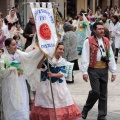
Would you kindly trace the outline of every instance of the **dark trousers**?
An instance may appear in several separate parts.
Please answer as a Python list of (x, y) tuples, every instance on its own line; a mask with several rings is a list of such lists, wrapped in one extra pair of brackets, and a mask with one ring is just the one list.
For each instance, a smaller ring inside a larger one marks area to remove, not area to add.
[(79, 68), (78, 59), (74, 60), (69, 62), (74, 63), (73, 70), (74, 71), (75, 70), (79, 70)]
[(32, 39), (28, 40), (27, 40), (25, 44), (25, 48), (23, 49), (25, 49), (31, 45), (32, 43)]
[(115, 37), (111, 37), (112, 42), (111, 46), (114, 54), (115, 56)]
[(118, 57), (119, 49), (117, 47), (115, 50), (115, 59), (117, 63)]
[(74, 60), (69, 62), (74, 63), (72, 74), (72, 80), (74, 83), (74, 79), (73, 72), (75, 70), (79, 70), (78, 59)]
[(84, 111), (87, 112), (93, 107), (97, 100), (98, 100), (98, 120), (104, 120), (104, 119), (107, 114), (107, 93), (108, 77), (108, 68), (101, 68), (103, 69), (95, 68), (89, 68), (88, 71), (90, 81), (91, 89), (93, 90), (89, 91), (89, 93), (86, 103), (83, 108), (83, 113)]

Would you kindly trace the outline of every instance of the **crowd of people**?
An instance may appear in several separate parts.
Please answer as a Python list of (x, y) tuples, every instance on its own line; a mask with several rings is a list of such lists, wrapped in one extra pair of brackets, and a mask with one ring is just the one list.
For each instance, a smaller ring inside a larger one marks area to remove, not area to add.
[[(1, 115), (2, 120), (22, 120), (54, 120), (54, 114), (53, 99), (51, 95), (50, 81), (50, 77), (52, 84), (55, 103), (57, 120), (75, 120), (80, 117), (86, 119), (88, 113), (98, 99), (99, 100), (98, 107), (98, 115), (97, 120), (107, 120), (107, 96), (108, 74), (108, 68), (112, 74), (111, 81), (114, 81), (116, 77), (116, 64), (118, 59), (118, 55), (120, 46), (120, 39), (119, 41), (120, 33), (120, 10), (116, 6), (111, 8), (108, 6), (103, 12), (100, 7), (97, 7), (95, 15), (89, 8), (86, 12), (83, 8), (78, 15), (73, 18), (69, 17), (67, 20), (63, 19), (61, 14), (60, 16), (62, 20), (57, 19), (55, 23), (58, 40), (58, 44), (56, 48), (54, 58), (47, 63), (46, 58), (40, 51), (38, 47), (38, 39), (36, 33), (36, 28), (34, 19), (33, 15), (29, 15), (29, 21), (23, 31), (21, 24), (21, 20), (20, 15), (18, 10), (20, 6), (16, 5), (16, 6), (12, 8), (7, 16), (3, 18), (2, 12), (0, 12), (0, 61), (4, 59), (6, 62), (4, 66), (1, 61), (0, 64), (0, 70), (3, 66), (8, 69), (4, 73), (0, 74), (0, 95), (2, 92), (2, 98), (0, 98), (0, 103), (3, 109), (1, 109), (1, 114), (3, 111), (3, 116)], [(67, 83), (75, 83), (74, 78), (73, 71), (76, 70), (80, 70), (83, 74), (83, 80), (88, 81), (88, 77), (89, 75), (91, 88), (86, 103), (83, 108), (82, 112), (80, 111), (72, 97), (67, 87)], [(65, 67), (67, 61), (74, 63), (73, 67), (72, 76), (72, 80), (66, 80), (66, 71)], [(81, 56), (81, 66), (78, 65), (78, 60)], [(48, 63), (50, 67), (50, 72), (48, 69)]]
[[(92, 35), (94, 35), (92, 27), (95, 22), (102, 22), (105, 28), (105, 36), (109, 38), (111, 42), (112, 46), (112, 48), (115, 54), (115, 59), (117, 63), (118, 57), (118, 53), (120, 45), (120, 43), (118, 39), (119, 35), (119, 29), (120, 15), (119, 8), (117, 8), (117, 6), (110, 8), (108, 5), (107, 7), (103, 12), (100, 7), (97, 7), (96, 10), (95, 14), (89, 9), (88, 8), (87, 12), (83, 9), (81, 9), (80, 14), (79, 14), (73, 18), (69, 17), (69, 19), (67, 20), (63, 20), (63, 22), (68, 21), (73, 26), (73, 30), (76, 34), (77, 38), (77, 49), (80, 55), (82, 51), (82, 49), (83, 43), (86, 38)], [(60, 26), (59, 26), (58, 32), (62, 33), (63, 29), (62, 25)], [(62, 35), (61, 36), (61, 40), (63, 37), (64, 31)]]

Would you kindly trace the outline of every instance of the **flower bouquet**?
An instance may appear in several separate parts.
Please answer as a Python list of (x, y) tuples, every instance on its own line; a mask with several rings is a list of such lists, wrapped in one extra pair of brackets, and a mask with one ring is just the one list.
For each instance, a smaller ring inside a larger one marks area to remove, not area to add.
[(17, 61), (14, 61), (10, 62), (8, 58), (4, 58), (6, 59), (0, 59), (0, 75), (2, 75), (6, 73), (7, 72), (9, 68), (16, 68), (18, 73), (18, 75), (19, 75), (23, 74), (23, 70), (20, 65), (21, 65), (21, 63)]

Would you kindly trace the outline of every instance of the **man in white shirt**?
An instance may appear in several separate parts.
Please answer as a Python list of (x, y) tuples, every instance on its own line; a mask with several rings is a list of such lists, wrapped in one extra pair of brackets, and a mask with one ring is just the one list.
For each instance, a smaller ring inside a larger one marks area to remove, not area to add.
[(108, 76), (108, 68), (112, 74), (111, 79), (112, 83), (115, 80), (116, 76), (116, 65), (113, 52), (110, 45), (110, 41), (105, 37), (103, 37), (104, 35), (104, 27), (102, 23), (101, 22), (97, 22), (93, 24), (93, 30), (95, 35), (90, 37), (87, 39), (85, 41), (83, 46), (81, 66), (81, 70), (83, 74), (83, 80), (87, 82), (88, 80), (88, 74), (89, 76), (91, 88), (92, 90), (89, 91), (89, 94), (86, 103), (83, 108), (82, 113), (82, 118), (85, 119), (86, 119), (88, 113), (91, 108), (93, 107), (97, 100), (99, 100), (98, 105), (98, 115), (97, 120), (108, 120), (106, 119), (107, 111), (107, 94)]

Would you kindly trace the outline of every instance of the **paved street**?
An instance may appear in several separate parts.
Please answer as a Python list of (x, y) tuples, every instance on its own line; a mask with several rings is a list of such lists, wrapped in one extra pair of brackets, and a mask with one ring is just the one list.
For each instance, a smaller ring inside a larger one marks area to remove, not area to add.
[[(111, 75), (109, 75), (108, 93), (108, 111), (107, 120), (120, 120), (120, 61), (119, 59), (117, 66), (118, 70), (117, 71), (117, 76), (116, 81), (112, 82), (110, 80)], [(79, 106), (80, 110), (82, 110), (83, 106), (84, 105), (88, 95), (89, 90), (91, 89), (90, 86), (89, 82), (85, 82), (82, 78), (82, 76), (81, 72), (76, 71), (75, 73), (74, 71), (75, 77), (75, 83), (73, 84), (68, 84), (68, 87), (70, 90), (74, 100), (75, 100), (77, 105)], [(86, 120), (97, 120), (98, 109), (97, 108), (97, 102), (88, 114), (88, 116)], [(80, 120), (82, 120), (82, 118), (77, 119)], [(80, 64), (80, 59), (79, 62)], [(120, 60), (120, 57), (119, 58)]]
[[(117, 66), (118, 70), (117, 68), (117, 77), (116, 81), (112, 83), (110, 80), (110, 76), (112, 75), (109, 75), (108, 93), (108, 113), (107, 120), (120, 120), (120, 56), (119, 59)], [(82, 78), (82, 75), (80, 71), (76, 71), (74, 72), (75, 78), (75, 83), (73, 84), (68, 84), (68, 88), (69, 88), (73, 98), (78, 106), (79, 106), (80, 110), (82, 110), (83, 106), (84, 105), (88, 95), (89, 89), (90, 91), (90, 86), (89, 82), (85, 82)], [(97, 120), (97, 113), (98, 115), (97, 109), (98, 111), (97, 106), (97, 102), (95, 105), (88, 114), (88, 116), (86, 120)], [(78, 120), (82, 120), (82, 118), (78, 118), (80, 119), (76, 119)], [(79, 59), (79, 63), (80, 65), (80, 61)]]

